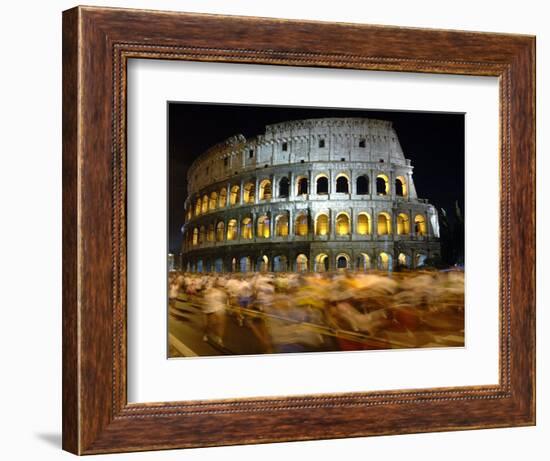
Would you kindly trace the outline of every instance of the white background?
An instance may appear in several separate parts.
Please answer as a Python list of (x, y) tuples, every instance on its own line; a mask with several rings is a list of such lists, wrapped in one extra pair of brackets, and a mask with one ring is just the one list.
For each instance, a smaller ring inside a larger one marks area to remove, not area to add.
[[(2, 273), (0, 295), (3, 316), (0, 333), (2, 360), (1, 456), (6, 459), (69, 459), (70, 455), (60, 451), (61, 397), (61, 11), (74, 5), (68, 1), (42, 2), (5, 2), (0, 19), (0, 31), (3, 55), (0, 91), (0, 152), (3, 160), (0, 172), (0, 193), (2, 210), (0, 252)], [(549, 294), (542, 283), (549, 267), (542, 262), (550, 257), (542, 235), (548, 231), (548, 213), (543, 213), (550, 189), (541, 179), (550, 172), (542, 153), (548, 150), (548, 134), (542, 130), (550, 125), (548, 89), (544, 84), (550, 77), (550, 33), (545, 2), (525, 0), (520, 2), (466, 0), (446, 3), (435, 1), (360, 2), (355, 0), (332, 2), (285, 1), (261, 2), (251, 0), (213, 1), (110, 1), (110, 6), (119, 6), (368, 23), (537, 34), (538, 173), (538, 342), (538, 423), (536, 427), (293, 443), (117, 455), (117, 459), (161, 460), (165, 459), (194, 460), (303, 459), (330, 460), (346, 457), (421, 460), (458, 460), (486, 458), (505, 460), (529, 459), (538, 460), (548, 459), (550, 430), (550, 400), (547, 395), (550, 384), (547, 362), (550, 340), (543, 335), (548, 328), (548, 318), (544, 309)], [(102, 4), (91, 0), (87, 4)]]
[[(498, 228), (499, 172), (498, 149), (499, 94), (498, 78), (348, 70), (296, 68), (218, 63), (194, 63), (170, 61), (135, 60), (128, 65), (128, 273), (128, 399), (133, 402), (141, 402), (341, 392), (498, 384)], [(465, 113), (466, 151), (466, 307), (466, 347), (396, 351), (369, 351), (311, 354), (291, 354), (166, 360), (166, 281), (165, 277), (166, 221), (166, 100), (230, 103), (243, 103), (412, 110), (426, 110)], [(478, 232), (482, 221), (484, 232)]]

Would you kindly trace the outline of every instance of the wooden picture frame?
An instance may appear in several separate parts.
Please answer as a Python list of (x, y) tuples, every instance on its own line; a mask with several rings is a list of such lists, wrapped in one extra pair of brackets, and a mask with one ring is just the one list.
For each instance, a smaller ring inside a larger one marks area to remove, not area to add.
[[(301, 440), (531, 425), (535, 424), (535, 37), (527, 36), (317, 22), (88, 7), (79, 7), (63, 12), (63, 449), (78, 454), (85, 454)], [(129, 404), (126, 397), (126, 157), (126, 62), (132, 58), (225, 62), (466, 75), (497, 76), (500, 83), (500, 306), (499, 385), (303, 396)]]

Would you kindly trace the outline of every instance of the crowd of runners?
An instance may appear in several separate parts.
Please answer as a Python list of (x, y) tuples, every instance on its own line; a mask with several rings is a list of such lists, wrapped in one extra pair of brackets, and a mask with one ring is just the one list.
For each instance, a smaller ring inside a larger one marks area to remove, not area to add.
[(224, 331), (229, 318), (238, 323), (241, 328), (249, 328), (263, 346), (264, 352), (294, 352), (320, 350), (354, 350), (380, 348), (464, 346), (464, 272), (459, 270), (441, 271), (436, 270), (387, 273), (370, 272), (304, 273), (198, 274), (171, 272), (169, 276), (169, 296), (172, 307), (178, 300), (192, 305), (204, 312), (204, 340), (220, 347), (224, 347)]

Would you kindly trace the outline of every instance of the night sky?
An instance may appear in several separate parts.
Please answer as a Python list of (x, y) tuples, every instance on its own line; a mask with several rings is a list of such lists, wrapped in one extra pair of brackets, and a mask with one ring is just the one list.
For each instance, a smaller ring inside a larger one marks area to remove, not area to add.
[(264, 133), (265, 125), (292, 120), (331, 117), (365, 117), (392, 121), (406, 158), (411, 160), (413, 167), (413, 178), (419, 198), (425, 198), (438, 208), (445, 208), (452, 218), (456, 199), (464, 212), (464, 114), (450, 113), (381, 111), (277, 106), (248, 106), (189, 103), (168, 103), (169, 125), (168, 133), (169, 177), (169, 250), (177, 255), (180, 251), (182, 236), (180, 231), (184, 217), (184, 202), (187, 195), (186, 182), (187, 169), (194, 159), (211, 146), (241, 132), (247, 138)]

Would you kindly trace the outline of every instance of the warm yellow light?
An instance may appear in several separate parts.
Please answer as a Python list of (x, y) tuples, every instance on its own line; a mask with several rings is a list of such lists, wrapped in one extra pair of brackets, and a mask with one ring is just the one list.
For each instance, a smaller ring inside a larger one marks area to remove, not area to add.
[(277, 218), (276, 225), (276, 235), (279, 236), (283, 237), (288, 236), (289, 231), (288, 227), (288, 220), (287, 216), (283, 215), (282, 215)]
[(320, 236), (324, 236), (328, 234), (329, 232), (329, 225), (328, 216), (324, 214), (322, 214), (317, 217), (316, 224), (316, 235)]
[(360, 235), (366, 235), (370, 234), (370, 227), (369, 218), (367, 214), (362, 213), (358, 216), (357, 225), (357, 233)]
[(397, 234), (400, 235), (405, 235), (409, 233), (410, 231), (410, 226), (409, 219), (407, 215), (403, 213), (402, 213), (398, 215), (397, 220)]
[(297, 236), (307, 236), (308, 232), (308, 225), (307, 216), (304, 214), (297, 216), (296, 223), (296, 229), (295, 231)]
[(381, 213), (378, 215), (377, 226), (378, 235), (387, 235), (391, 233), (391, 225), (390, 216), (386, 213)]
[(349, 235), (350, 229), (349, 221), (349, 217), (345, 214), (343, 213), (339, 215), (338, 215), (336, 219), (336, 231), (337, 235), (342, 236)]

